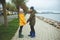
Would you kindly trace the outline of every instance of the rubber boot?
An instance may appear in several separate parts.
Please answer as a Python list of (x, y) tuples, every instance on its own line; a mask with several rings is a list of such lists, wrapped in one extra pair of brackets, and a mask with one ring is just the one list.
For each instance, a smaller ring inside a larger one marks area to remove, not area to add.
[(31, 38), (35, 37), (35, 32), (31, 32)]
[(25, 36), (21, 34), (21, 30), (19, 33), (19, 38), (23, 38)]
[(25, 36), (21, 34), (20, 33), (19, 38), (23, 38)]

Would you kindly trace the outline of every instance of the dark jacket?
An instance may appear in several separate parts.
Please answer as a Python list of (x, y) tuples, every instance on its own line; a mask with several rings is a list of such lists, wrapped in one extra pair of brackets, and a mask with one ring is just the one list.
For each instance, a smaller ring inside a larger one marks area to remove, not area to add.
[(30, 16), (27, 22), (29, 22), (30, 25), (34, 26), (35, 24), (35, 15), (36, 11), (34, 9), (31, 13), (30, 11)]

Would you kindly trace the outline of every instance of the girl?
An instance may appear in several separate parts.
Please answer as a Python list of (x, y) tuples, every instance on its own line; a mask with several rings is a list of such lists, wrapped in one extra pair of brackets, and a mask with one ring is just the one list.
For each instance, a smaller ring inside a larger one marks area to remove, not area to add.
[(19, 19), (19, 27), (20, 25), (19, 34), (19, 38), (23, 38), (25, 36), (22, 35), (22, 31), (23, 27), (26, 23), (25, 17), (24, 14), (23, 9), (20, 8)]

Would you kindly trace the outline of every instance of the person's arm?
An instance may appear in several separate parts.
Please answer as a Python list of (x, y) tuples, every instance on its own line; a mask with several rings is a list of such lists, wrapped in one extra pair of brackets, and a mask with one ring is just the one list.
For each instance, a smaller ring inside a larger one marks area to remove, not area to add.
[(33, 19), (34, 15), (32, 15), (34, 14), (30, 15), (29, 20), (28, 18), (27, 23)]
[[(28, 18), (27, 23), (30, 21), (30, 16), (29, 19)], [(31, 11), (28, 11), (28, 13), (31, 13)]]
[[(31, 14), (28, 20), (27, 19), (27, 23), (31, 20), (32, 20), (34, 16), (34, 12), (33, 14)], [(33, 11), (29, 11), (29, 13), (33, 13), (31, 12)], [(35, 12), (36, 12), (36, 11), (35, 10)]]

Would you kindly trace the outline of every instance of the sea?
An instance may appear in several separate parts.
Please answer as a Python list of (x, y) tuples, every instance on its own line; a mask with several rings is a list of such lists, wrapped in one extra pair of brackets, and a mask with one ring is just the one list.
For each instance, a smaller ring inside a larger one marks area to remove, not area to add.
[(36, 14), (36, 16), (41, 16), (47, 18), (60, 22), (60, 13), (53, 14), (49, 13), (51, 14)]

